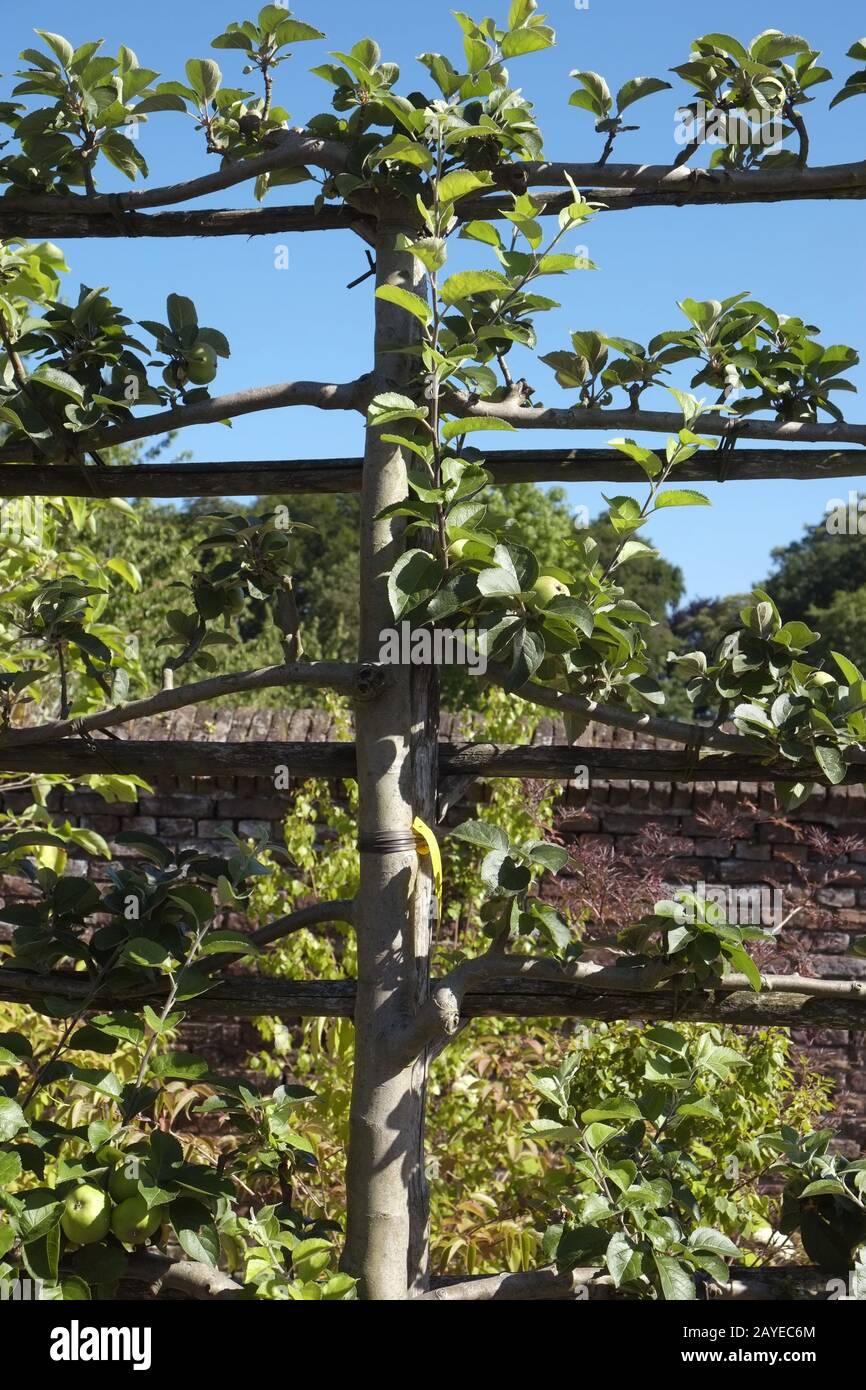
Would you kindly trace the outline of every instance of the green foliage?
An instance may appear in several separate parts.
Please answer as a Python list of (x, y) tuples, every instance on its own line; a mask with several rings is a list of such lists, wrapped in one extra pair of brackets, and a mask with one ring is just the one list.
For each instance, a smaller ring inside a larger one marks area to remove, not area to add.
[(88, 192), (94, 192), (93, 168), (100, 154), (130, 180), (148, 173), (147, 164), (133, 140), (148, 108), (153, 111), (152, 83), (159, 73), (141, 66), (134, 51), (122, 45), (116, 59), (100, 53), (104, 41), (85, 42), (76, 47), (61, 35), (35, 30), (47, 50), (26, 48), (20, 56), (27, 66), (18, 71), (13, 96), (45, 97), (49, 103), (27, 109), (21, 101), (6, 104), (2, 117), (20, 143), (20, 153), (6, 154), (0, 162), (0, 177), (19, 191), (64, 193), (83, 185)]
[[(834, 97), (830, 104), (832, 108), (854, 96), (866, 94), (866, 65), (848, 76), (843, 87)], [(848, 51), (847, 56), (857, 61), (866, 63), (866, 39), (860, 39), (854, 43)]]
[[(662, 384), (672, 364), (693, 360), (703, 363), (691, 378), (691, 387), (709, 386), (723, 393), (723, 399), (733, 396), (729, 408), (736, 417), (771, 409), (778, 420), (816, 421), (820, 409), (840, 420), (842, 415), (831, 399), (831, 392), (857, 389), (840, 374), (858, 364), (860, 355), (845, 345), (823, 346), (815, 340), (820, 329), (749, 299), (745, 292), (720, 301), (683, 300), (678, 306), (692, 325), (688, 330), (667, 330), (654, 336), (646, 347), (627, 339), (607, 337), (597, 332), (572, 333), (572, 351), (556, 351), (540, 358), (555, 371), (558, 384), (568, 389), (579, 389), (579, 404), (585, 408), (612, 405), (616, 389), (623, 390), (634, 408), (647, 388)], [(611, 347), (623, 356), (608, 360)]]
[[(711, 666), (702, 652), (673, 658), (692, 677), (687, 692), (697, 705), (717, 705), (721, 719), (729, 718), (742, 733), (770, 743), (778, 755), (792, 763), (792, 771), (812, 757), (832, 785), (845, 780), (844, 748), (860, 744), (866, 734), (866, 685), (857, 666), (835, 652), (832, 657), (842, 679), (809, 664), (804, 655), (820, 636), (801, 622), (783, 623), (776, 606), (765, 591), (755, 590), (756, 603), (741, 610), (742, 627), (724, 639)], [(798, 804), (809, 794), (810, 784), (794, 779), (781, 787), (787, 806)]]
[[(249, 599), (273, 604), (275, 626), (282, 633), (286, 659), (293, 659), (300, 653), (299, 621), (291, 585), (292, 538), (299, 525), (291, 520), (286, 507), (280, 507), (264, 516), (232, 515), (210, 517), (214, 525), (198, 544), (199, 564), (193, 568), (189, 581), (174, 581), (174, 586), (186, 590), (192, 601), (193, 612), (172, 608), (166, 616), (172, 635), (161, 640), (160, 645), (180, 645), (182, 651), (165, 663), (175, 670), (190, 662), (208, 672), (218, 669), (213, 647), (233, 645), (234, 638), (228, 631), (231, 619), (243, 613)], [(222, 619), (223, 629), (214, 629), (209, 624)]]
[[(707, 1106), (699, 1128), (693, 1126), (679, 1135), (687, 1150), (687, 1182), (705, 1220), (730, 1236), (738, 1236), (747, 1252), (745, 1262), (752, 1263), (774, 1252), (766, 1249), (765, 1228), (774, 1220), (775, 1200), (761, 1181), (769, 1162), (768, 1151), (758, 1139), (786, 1122), (809, 1131), (825, 1116), (833, 1084), (799, 1059), (787, 1031), (776, 1029), (759, 1030), (745, 1038), (735, 1028), (676, 1023), (676, 1030), (695, 1048), (704, 1036), (742, 1058), (726, 1083), (711, 1070), (700, 1071), (694, 1083), (701, 1101), (711, 1096), (714, 1108)], [(581, 1025), (573, 1046), (580, 1063), (569, 1072), (569, 1100), (576, 1114), (622, 1097), (633, 1101), (645, 1082), (645, 1070), (654, 1047), (644, 1031), (627, 1022)]]
[(638, 126), (623, 123), (623, 112), (635, 103), (658, 91), (670, 89), (671, 84), (657, 78), (639, 77), (629, 79), (617, 92), (615, 102), (607, 83), (600, 74), (590, 71), (573, 70), (570, 75), (578, 80), (579, 86), (569, 99), (569, 104), (591, 112), (596, 118), (595, 131), (606, 136), (601, 162), (606, 162), (612, 150), (615, 139), (621, 133), (637, 130)]
[[(612, 1093), (609, 1074), (586, 1107), (581, 1048), (571, 1051), (557, 1068), (541, 1068), (532, 1078), (541, 1100), (539, 1116), (528, 1128), (533, 1137), (565, 1147), (566, 1165), (560, 1180), (558, 1204), (563, 1216), (545, 1231), (544, 1250), (562, 1269), (603, 1266), (615, 1286), (634, 1296), (686, 1301), (697, 1298), (697, 1277), (705, 1276), (722, 1285), (728, 1282), (727, 1260), (740, 1253), (725, 1231), (708, 1225), (694, 1186), (705, 1182), (710, 1133), (727, 1127), (724, 1107), (744, 1090), (737, 1077), (748, 1061), (742, 1048), (727, 1047), (717, 1029), (707, 1028), (690, 1032), (662, 1025), (643, 1030), (639, 1044), (643, 1070), (632, 1086)], [(740, 1221), (747, 1213), (749, 1201), (731, 1202)], [(704, 1157), (703, 1167), (694, 1160), (696, 1150)]]
[[(770, 28), (754, 38), (748, 46), (725, 33), (711, 33), (693, 41), (690, 60), (672, 69), (691, 86), (708, 108), (727, 139), (712, 155), (710, 167), (747, 168), (781, 168), (807, 161), (808, 141), (800, 107), (813, 99), (808, 93), (813, 86), (831, 80), (832, 72), (817, 63), (820, 53), (812, 48), (805, 38)], [(799, 155), (790, 150), (767, 150), (767, 141), (761, 137), (761, 126), (772, 119), (779, 123), (783, 139), (795, 131), (800, 135)], [(704, 122), (694, 138), (699, 145), (705, 136)], [(754, 136), (751, 140), (743, 138), (743, 123)]]
[[(6, 1176), (3, 1225), (19, 1245), (26, 1270), (50, 1284), (71, 1277), (104, 1297), (126, 1268), (122, 1249), (170, 1229), (189, 1258), (215, 1266), (223, 1259), (252, 1295), (270, 1298), (351, 1298), (355, 1286), (333, 1270), (331, 1223), (302, 1215), (290, 1202), (292, 1175), (316, 1172), (315, 1147), (295, 1125), (295, 1110), (315, 1098), (307, 1087), (279, 1085), (269, 1097), (211, 1073), (205, 1060), (171, 1047), (187, 1001), (214, 988), (209, 959), (256, 954), (249, 937), (221, 925), (222, 913), (244, 908), (255, 878), (266, 871), (256, 852), (236, 840), (224, 857), (183, 850), (173, 859), (156, 838), (135, 831), (117, 837), (140, 858), (109, 870), (108, 889), (38, 866), (25, 852), (54, 838), (22, 832), (0, 846), (39, 891), (35, 900), (2, 908), (3, 921), (13, 927), (11, 958), (19, 968), (45, 970), (62, 961), (81, 962), (91, 987), (81, 1008), (46, 1001), (45, 1007), (71, 1020), (45, 1057), (34, 1057), (32, 1042), (15, 1031), (2, 1034), (3, 1095), (0, 1099), (0, 1163)], [(159, 1116), (184, 1109), (201, 1116), (217, 1115), (226, 1138), (218, 1165), (196, 1163), (177, 1137), (161, 1128)], [(81, 1016), (97, 1008), (101, 990), (151, 989), (161, 975), (167, 988), (163, 1011), (95, 1013), (85, 1025)], [(278, 1188), (282, 1200), (243, 1215), (232, 1206), (239, 1191)], [(69, 1216), (69, 1197), (83, 1188), (94, 1193)], [(87, 1065), (84, 1053), (96, 1053), (96, 1066)]]
[(777, 1133), (762, 1135), (762, 1142), (776, 1157), (769, 1172), (785, 1179), (782, 1201), (780, 1231), (798, 1233), (808, 1258), (821, 1268), (835, 1274), (847, 1276), (852, 1269), (860, 1291), (866, 1288), (866, 1160), (847, 1160), (840, 1155), (828, 1153), (828, 1147), (834, 1137), (832, 1129), (800, 1135), (790, 1120)]
[[(131, 322), (107, 297), (104, 290), (82, 286), (75, 306), (62, 302), (60, 276), (67, 268), (59, 249), (49, 243), (33, 245), (17, 240), (0, 243), (0, 335), (6, 360), (0, 383), (0, 420), (6, 427), (6, 443), (25, 444), (39, 453), (65, 455), (73, 446), (73, 436), (125, 420), (135, 405), (183, 402), (189, 405), (208, 398), (206, 386), (215, 377), (217, 356), (229, 357), (228, 341), (216, 329), (200, 328), (192, 301), (182, 296), (168, 295), (169, 326), (144, 320), (142, 325), (157, 336), (159, 349), (169, 354), (170, 362), (154, 361), (145, 345), (126, 331)], [(150, 365), (163, 367), (164, 385), (157, 387), (147, 380)]]
[[(858, 595), (866, 586), (866, 545), (857, 525), (860, 515), (858, 494), (853, 509), (856, 524), (851, 528), (843, 511), (845, 525), (839, 523), (829, 508), (827, 517), (807, 527), (803, 537), (772, 551), (774, 569), (764, 584), (779, 607), (794, 620), (817, 624), (820, 619), (828, 620), (836, 631), (827, 633), (836, 649), (850, 650), (839, 642), (839, 623), (858, 601)], [(866, 661), (866, 649), (858, 632), (852, 632), (851, 658), (859, 665)], [(839, 499), (839, 508), (847, 511), (848, 503)]]

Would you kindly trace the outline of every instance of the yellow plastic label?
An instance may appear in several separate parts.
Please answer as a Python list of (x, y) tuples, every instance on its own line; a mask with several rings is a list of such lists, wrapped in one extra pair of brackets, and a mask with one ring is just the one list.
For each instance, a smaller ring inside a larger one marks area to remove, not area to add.
[(412, 828), (415, 835), (418, 856), (430, 855), (434, 882), (435, 893), (441, 910), (442, 902), (442, 861), (440, 848), (434, 832), (420, 817), (415, 817)]

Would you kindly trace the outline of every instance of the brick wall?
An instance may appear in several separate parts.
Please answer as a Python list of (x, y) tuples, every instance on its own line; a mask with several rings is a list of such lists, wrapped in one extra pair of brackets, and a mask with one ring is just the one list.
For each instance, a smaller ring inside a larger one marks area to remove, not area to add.
[[(783, 916), (796, 911), (780, 932), (773, 955), (760, 961), (767, 968), (807, 972), (825, 978), (866, 978), (866, 960), (845, 955), (852, 937), (866, 934), (866, 792), (862, 786), (820, 790), (790, 818), (779, 817), (771, 788), (752, 783), (598, 783), (586, 788), (579, 779), (563, 788), (556, 825), (576, 857), (603, 878), (653, 864), (666, 884), (763, 891), (765, 904), (780, 905)], [(278, 793), (268, 779), (177, 778), (167, 766), (150, 795), (143, 795), (137, 805), (110, 805), (93, 793), (55, 794), (53, 809), (113, 840), (119, 830), (135, 827), (177, 844), (216, 848), (221, 827), (247, 836), (263, 825), (281, 842), (280, 822), (291, 801), (292, 789)], [(328, 715), (318, 711), (218, 710), (198, 708), (129, 727), (128, 737), (274, 741), (324, 741), (341, 736)], [(866, 1036), (837, 1029), (794, 1034), (814, 1063), (837, 1083), (835, 1102), (844, 1148), (852, 1153), (866, 1147)], [(259, 1037), (249, 1025), (228, 1022), (219, 1026), (191, 1025), (190, 1043), (207, 1050), (218, 1068), (236, 1067)], [(653, 740), (598, 727), (583, 736), (581, 743), (652, 747)], [(563, 743), (564, 731), (555, 720), (540, 722), (535, 738), (538, 743)], [(471, 723), (444, 716), (441, 736), (449, 740), (471, 736)], [(29, 885), (21, 879), (0, 880), (0, 893), (9, 899), (28, 895)], [(83, 857), (70, 863), (69, 872), (93, 876), (101, 866)], [(472, 790), (452, 819), (465, 818), (484, 791)], [(579, 889), (580, 868), (571, 887)], [(131, 850), (116, 845), (118, 856)]]

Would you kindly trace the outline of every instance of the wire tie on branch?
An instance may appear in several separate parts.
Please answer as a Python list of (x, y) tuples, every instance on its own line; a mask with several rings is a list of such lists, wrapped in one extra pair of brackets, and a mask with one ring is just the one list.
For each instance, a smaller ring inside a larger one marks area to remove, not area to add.
[(699, 768), (700, 754), (705, 745), (705, 730), (703, 726), (696, 725), (693, 732), (685, 746), (686, 764), (685, 770), (689, 781), (693, 781), (697, 779)]
[(417, 850), (417, 842), (415, 834), (411, 831), (397, 831), (391, 832), (386, 831), (358, 835), (357, 843), (358, 850), (362, 853), (367, 853), (385, 855), (394, 853), (413, 852)]
[(135, 213), (125, 206), (125, 201), (123, 193), (112, 193), (107, 195), (109, 211), (116, 225), (124, 236), (133, 237), (138, 237), (140, 234), (135, 225)]

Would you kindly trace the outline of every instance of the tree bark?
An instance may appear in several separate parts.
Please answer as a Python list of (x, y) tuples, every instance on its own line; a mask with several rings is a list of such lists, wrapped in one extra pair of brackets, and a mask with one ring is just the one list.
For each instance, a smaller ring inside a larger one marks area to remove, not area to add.
[[(436, 760), (420, 755), (430, 733), (413, 742), (412, 731), (427, 722), (409, 667), (395, 667), (393, 681), (377, 700), (357, 706), (356, 717), (360, 883), (355, 910), (358, 950), (355, 1057), (347, 1166), (347, 1227), (344, 1265), (358, 1280), (363, 1299), (401, 1300), (424, 1279), (426, 1211), (423, 1171), (424, 1067), (417, 1062), (404, 1065), (393, 1062), (391, 1040), (413, 1014), (426, 989), (429, 890), (412, 841), (416, 767), (432, 770)], [(378, 519), (383, 508), (407, 496), (406, 461), (400, 448), (381, 440), (378, 430), (367, 430), (361, 503), (360, 660), (379, 659), (383, 631), (394, 623), (388, 593), (388, 578), (403, 548), (404, 525), (399, 519)], [(394, 351), (417, 341), (417, 323), (400, 307), (377, 299), (374, 377), (376, 391), (406, 391), (413, 365), (412, 357)], [(377, 286), (388, 284), (418, 292), (422, 276), (411, 254), (394, 250), (399, 226), (384, 216), (376, 239)]]

